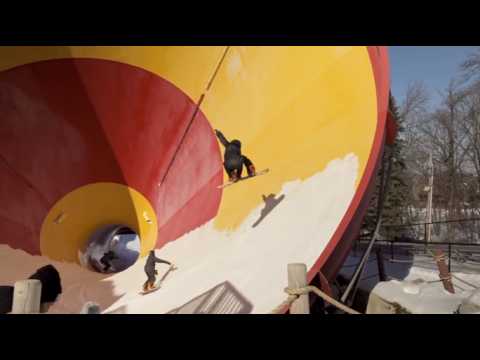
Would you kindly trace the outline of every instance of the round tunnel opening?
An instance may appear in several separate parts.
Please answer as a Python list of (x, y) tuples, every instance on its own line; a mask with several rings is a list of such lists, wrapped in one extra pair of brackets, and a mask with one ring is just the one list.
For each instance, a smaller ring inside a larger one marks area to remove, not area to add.
[(140, 238), (138, 234), (128, 226), (116, 224), (102, 227), (98, 229), (90, 236), (84, 249), (79, 254), (81, 264), (91, 270), (102, 273), (117, 273), (125, 270), (134, 264), (140, 256)]

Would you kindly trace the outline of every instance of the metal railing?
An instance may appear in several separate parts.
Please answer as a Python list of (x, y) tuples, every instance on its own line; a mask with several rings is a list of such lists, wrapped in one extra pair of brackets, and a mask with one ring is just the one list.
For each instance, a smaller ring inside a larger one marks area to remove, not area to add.
[[(431, 229), (431, 239), (435, 242), (452, 243), (459, 242), (473, 244), (477, 243), (480, 244), (480, 218), (461, 219), (440, 221), (434, 221), (426, 223), (419, 223), (395, 225), (384, 225), (381, 232), (384, 238), (390, 240), (399, 240), (403, 241), (408, 240), (421, 240), (425, 241), (427, 238), (427, 230), (430, 225)], [(452, 242), (450, 239), (456, 239)]]
[[(396, 254), (416, 253), (434, 249), (441, 249), (448, 253), (450, 269), (452, 257), (455, 261), (464, 262), (468, 260), (480, 262), (480, 218), (465, 218), (461, 219), (440, 221), (434, 221), (427, 223), (418, 223), (395, 225), (384, 225), (381, 230), (379, 238), (376, 242), (377, 246), (388, 247), (386, 253), (390, 252), (391, 260), (395, 260)], [(431, 241), (426, 242), (427, 236), (427, 229), (431, 225)], [(364, 238), (360, 237), (357, 242), (359, 243), (367, 243), (370, 236)], [(356, 249), (358, 244), (354, 244)]]
[[(408, 262), (411, 260), (402, 260), (402, 258), (412, 256), (412, 263), (414, 254), (424, 254), (430, 257), (432, 249), (441, 249), (448, 257), (448, 269), (451, 273), (452, 260), (462, 264), (468, 261), (474, 262), (480, 264), (480, 244), (476, 244), (460, 242), (438, 242), (434, 241), (430, 242), (412, 240), (413, 241), (385, 240), (376, 240), (375, 247), (380, 247), (384, 249), (383, 254), (390, 254), (390, 262)], [(358, 252), (358, 247), (368, 246), (368, 240), (359, 239), (354, 246), (354, 253)]]

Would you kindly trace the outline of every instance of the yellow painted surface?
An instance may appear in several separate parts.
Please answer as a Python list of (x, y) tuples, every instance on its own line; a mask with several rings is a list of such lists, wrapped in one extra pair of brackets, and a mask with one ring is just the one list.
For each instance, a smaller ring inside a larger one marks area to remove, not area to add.
[(219, 213), (215, 220), (216, 227), (220, 229), (235, 229), (254, 208), (263, 203), (262, 194), (278, 193), (285, 182), (297, 179), (303, 180), (322, 170), (332, 160), (343, 157), (352, 152), (359, 158), (359, 170), (357, 178), (357, 185), (365, 169), (375, 134), (377, 117), (376, 91), (372, 68), (366, 47), (231, 47), (201, 108), (214, 127), (220, 129), (229, 140), (236, 138), (242, 140), (242, 152), (254, 162), (258, 170), (270, 168), (270, 174), (236, 184), (224, 190)]
[(68, 58), (89, 58), (111, 60), (136, 66), (161, 76), (177, 86), (187, 94), (193, 101), (197, 102), (204, 91), (224, 51), (225, 46), (200, 46), (196, 47), (178, 46), (113, 46), (109, 47), (95, 46), (38, 46), (36, 47), (0, 47), (0, 71), (21, 65), (46, 60)]
[(125, 225), (136, 231), (141, 239), (141, 251), (140, 256), (144, 256), (155, 246), (157, 235), (157, 218), (149, 201), (139, 192), (124, 185), (113, 183), (94, 183), (79, 188), (71, 192), (59, 200), (52, 208), (42, 224), (40, 239), (41, 253), (55, 260), (78, 262), (78, 250), (83, 248), (91, 235), (101, 226), (115, 224)]
[[(258, 170), (270, 168), (269, 174), (224, 189), (220, 209), (214, 225), (219, 229), (236, 229), (253, 209), (263, 203), (262, 194), (278, 193), (285, 182), (298, 179), (303, 180), (324, 169), (330, 161), (354, 152), (359, 161), (357, 186), (365, 169), (375, 134), (377, 116), (375, 83), (372, 68), (366, 47), (231, 47), (201, 107), (214, 128), (220, 129), (229, 140), (236, 138), (242, 141), (244, 153), (253, 160)], [(91, 47), (0, 47), (0, 71), (24, 64), (43, 60), (73, 57), (112, 60), (143, 68), (167, 79), (196, 101), (205, 90), (225, 47)], [(154, 245), (156, 236), (156, 222), (144, 228), (137, 207), (151, 210), (151, 206), (135, 190), (109, 190), (104, 193), (87, 187), (66, 195), (51, 211), (45, 221), (41, 235), (41, 251), (56, 259), (76, 260), (77, 254), (72, 251), (101, 223), (110, 223), (117, 219), (139, 231), (142, 238), (142, 254)], [(98, 212), (91, 203), (110, 199), (112, 204), (100, 206)], [(135, 199), (133, 208), (127, 204), (130, 196)], [(58, 213), (68, 208), (64, 219)], [(51, 223), (59, 216), (59, 225)]]

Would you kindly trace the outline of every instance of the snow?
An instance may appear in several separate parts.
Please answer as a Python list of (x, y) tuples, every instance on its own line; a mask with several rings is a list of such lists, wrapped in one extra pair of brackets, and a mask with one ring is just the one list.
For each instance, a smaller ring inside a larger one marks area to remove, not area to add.
[(480, 289), (477, 289), (467, 298), (463, 300), (459, 310), (460, 313), (465, 314), (480, 314)]
[(453, 314), (459, 307), (464, 297), (462, 294), (451, 294), (445, 291), (441, 282), (430, 283), (426, 282), (417, 285), (417, 291), (412, 293), (405, 290), (411, 286), (411, 281), (403, 281), (391, 280), (393, 281), (381, 282), (374, 287), (373, 293), (389, 303), (396, 303), (400, 305), (409, 312), (415, 314)]
[[(372, 254), (364, 273), (360, 284), (360, 288), (370, 293), (391, 304), (396, 303), (412, 314), (452, 314), (457, 311), (461, 304), (470, 314), (480, 310), (480, 294), (477, 289), (480, 289), (480, 262), (468, 261), (464, 263), (452, 262), (452, 271), (455, 294), (451, 294), (444, 289), (443, 284), (439, 279), (437, 266), (432, 256), (418, 254), (407, 256), (394, 255), (396, 260), (392, 262), (387, 254), (384, 255), (384, 264), (386, 275), (392, 280), (383, 282), (379, 282), (376, 255)], [(355, 265), (360, 261), (360, 252), (349, 257), (340, 272), (345, 278), (350, 278), (355, 269)], [(374, 296), (370, 298), (376, 301)]]

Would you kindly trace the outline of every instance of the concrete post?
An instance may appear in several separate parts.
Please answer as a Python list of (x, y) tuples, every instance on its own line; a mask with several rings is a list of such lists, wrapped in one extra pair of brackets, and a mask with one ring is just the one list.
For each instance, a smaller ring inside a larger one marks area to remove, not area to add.
[[(297, 263), (288, 264), (288, 287), (293, 289), (297, 288), (301, 288), (307, 286), (307, 268), (305, 264)], [(309, 294), (304, 295), (300, 295), (292, 304), (290, 308), (290, 314), (310, 314), (309, 301)]]
[(14, 286), (14, 292), (12, 310), (11, 314), (21, 314), (40, 313), (40, 305), (41, 297), (42, 285), (40, 281), (35, 279), (29, 279), (16, 282)]

